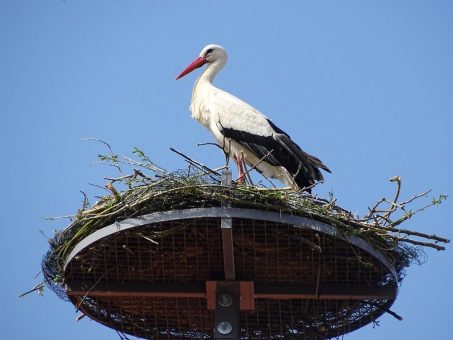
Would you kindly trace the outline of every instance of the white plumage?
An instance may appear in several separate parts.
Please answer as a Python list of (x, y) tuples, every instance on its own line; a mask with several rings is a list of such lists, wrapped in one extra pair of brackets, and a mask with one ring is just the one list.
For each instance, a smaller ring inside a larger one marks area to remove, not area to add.
[(233, 156), (238, 166), (239, 178), (243, 180), (244, 174), (242, 160), (259, 170), (264, 176), (277, 179), (296, 190), (306, 188), (307, 192), (316, 181), (324, 180), (319, 168), (331, 172), (319, 159), (304, 152), (291, 139), (284, 131), (280, 129), (263, 114), (242, 100), (216, 87), (212, 83), (215, 76), (225, 65), (228, 57), (224, 48), (218, 45), (211, 44), (203, 48), (198, 58), (193, 61), (177, 78), (181, 78), (195, 69), (207, 64), (206, 68), (194, 84), (190, 109), (193, 117), (210, 130), (219, 145), (229, 154)]

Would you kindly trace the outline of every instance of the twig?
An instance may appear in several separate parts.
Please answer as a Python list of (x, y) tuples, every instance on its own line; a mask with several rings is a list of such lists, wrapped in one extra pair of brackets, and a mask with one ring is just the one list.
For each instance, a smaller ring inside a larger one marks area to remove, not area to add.
[(111, 181), (112, 185), (114, 182), (121, 181), (122, 181), (126, 179), (135, 178), (136, 176), (135, 172), (134, 174), (126, 175), (118, 177), (112, 178), (114, 177), (104, 177), (105, 180), (107, 180)]
[(185, 159), (185, 160), (189, 165), (189, 169), (192, 167), (202, 172), (196, 175), (196, 177), (201, 177), (205, 175), (209, 175), (210, 178), (217, 182), (219, 181), (219, 179), (215, 177), (212, 176), (213, 174), (218, 175), (214, 173), (212, 169), (206, 169), (201, 166), (199, 166), (196, 164), (190, 162), (189, 160)]
[(136, 254), (125, 244), (123, 244), (122, 247), (124, 249), (132, 255), (134, 256)]
[(80, 192), (83, 196), (83, 198), (82, 209), (85, 210), (86, 208), (90, 208), (90, 205), (89, 200), (87, 195), (84, 191), (80, 190)]
[[(91, 217), (84, 217), (84, 221), (87, 221), (94, 220), (111, 216), (113, 216), (119, 213), (128, 208), (130, 208), (130, 205), (126, 205), (128, 204), (124, 205), (120, 208), (117, 210), (112, 211), (114, 212), (101, 214)], [(104, 211), (108, 211), (107, 209)]]
[(374, 307), (376, 307), (380, 309), (384, 309), (385, 311), (386, 312), (397, 319), (397, 320), (401, 321), (404, 319), (401, 316), (387, 308), (386, 307), (374, 302), (370, 302), (369, 304)]
[(152, 171), (157, 174), (165, 175), (169, 175), (168, 171), (149, 161), (148, 163), (143, 163), (133, 159), (126, 156), (120, 155), (121, 159), (119, 162), (130, 165), (138, 166)]
[(168, 171), (159, 166), (153, 162), (151, 160), (144, 152), (136, 147), (134, 147), (132, 152), (140, 157), (141, 157), (142, 161), (147, 162), (145, 163), (141, 163), (122, 155), (121, 158), (128, 161), (134, 161), (140, 166), (153, 171), (153, 172), (163, 174), (168, 174)]
[(388, 232), (402, 233), (403, 234), (429, 239), (439, 242), (446, 243), (450, 243), (450, 240), (445, 238), (440, 237), (434, 234), (432, 234), (432, 235), (414, 231), (408, 230), (409, 229), (391, 228), (386, 227), (384, 228), (379, 226), (366, 224), (364, 224), (360, 227), (367, 228), (368, 228), (380, 230), (384, 230)]
[(197, 146), (205, 146), (210, 145), (215, 146), (217, 147), (223, 151), (223, 149), (219, 144), (210, 142), (205, 142), (207, 143), (198, 143)]
[(50, 221), (62, 219), (70, 219), (71, 221), (77, 216), (75, 215), (66, 215), (62, 216), (48, 217), (42, 217), (46, 220)]
[(306, 187), (300, 188), (299, 191), (306, 191), (310, 190), (320, 183), (322, 183), (322, 181), (318, 182), (315, 182), (312, 184)]
[[(101, 143), (107, 146), (109, 150), (112, 161), (115, 157), (115, 154), (114, 154), (112, 149), (109, 143), (108, 143), (103, 140), (96, 138), (82, 138), (81, 141), (96, 141)], [(117, 164), (107, 163), (110, 165), (118, 169), (120, 173), (120, 175), (123, 175), (123, 172), (120, 166), (117, 163), (119, 162), (114, 162)]]
[(315, 293), (315, 297), (316, 299), (319, 298), (319, 294), (320, 280), (321, 274), (322, 264), (321, 247), (319, 246), (321, 239), (320, 241), (320, 237), (318, 233), (317, 232), (314, 236), (318, 244), (317, 247), (318, 247), (320, 251), (318, 253), (318, 266), (316, 284)]
[(21, 298), (31, 293), (37, 291), (41, 291), (45, 286), (46, 282), (45, 280), (35, 286), (31, 289), (29, 291), (25, 292), (20, 295), (19, 294), (19, 298)]
[(181, 152), (173, 148), (170, 148), (171, 151), (181, 156), (191, 164), (201, 168), (206, 171), (219, 177), (221, 177), (221, 174), (216, 171), (213, 170), (201, 163), (192, 159)]
[(400, 193), (401, 187), (401, 180), (400, 176), (395, 176), (391, 178), (390, 179), (391, 182), (396, 182), (397, 184), (397, 188), (393, 202), (390, 202), (391, 205), (389, 209), (383, 216), (383, 218), (387, 221), (391, 214), (396, 210), (399, 205), (397, 204)]
[(246, 170), (244, 174), (247, 178), (247, 179), (252, 186), (254, 185), (250, 175), (249, 171), (247, 171), (247, 166), (245, 160), (244, 154), (242, 150), (241, 151), (241, 159), (244, 169)]
[[(317, 245), (314, 243), (303, 237), (298, 237), (297, 240), (306, 245), (310, 247), (310, 250), (314, 251), (319, 254), (322, 254), (322, 250), (321, 246)], [(307, 227), (295, 225), (296, 228), (305, 229)], [(319, 234), (317, 238), (318, 244), (319, 242)]]
[(294, 192), (294, 189), (290, 187), (278, 187), (280, 188), (274, 187), (270, 188), (264, 187), (256, 187), (253, 189), (256, 189), (258, 191), (267, 191), (272, 192), (272, 191), (276, 192), (281, 191), (287, 192), (286, 191), (290, 192)]
[(151, 177), (145, 175), (144, 173), (143, 175), (143, 172), (137, 169), (132, 169), (134, 170), (134, 174), (137, 176), (139, 176), (143, 178), (148, 180), (152, 180), (152, 178), (149, 178)]
[(381, 198), (372, 208), (368, 208), (369, 212), (366, 216), (366, 218), (370, 219), (374, 218), (372, 216), (376, 211), (377, 207), (381, 204), (386, 200), (385, 198)]
[(221, 170), (227, 169), (226, 168), (226, 166), (224, 165), (219, 167), (218, 167), (214, 169), (213, 170), (217, 172)]
[(429, 194), (432, 190), (433, 189), (430, 189), (420, 194), (416, 195), (415, 195), (411, 198), (407, 200), (400, 203), (400, 205), (406, 205), (412, 202), (416, 199), (423, 197)]
[(409, 239), (402, 238), (398, 238), (398, 241), (403, 242), (410, 243), (416, 245), (433, 248), (439, 251), (441, 250), (445, 250), (445, 247), (435, 244), (426, 242), (422, 242)]
[(386, 312), (398, 320), (401, 321), (403, 320), (403, 317), (402, 317), (396, 313), (389, 309), (386, 309)]
[[(265, 159), (271, 155), (274, 150), (273, 149), (271, 150), (254, 164), (251, 168), (246, 171), (246, 173), (248, 173), (253, 170), (256, 169), (257, 166), (262, 163)], [(264, 176), (263, 176), (263, 177), (267, 178)]]
[(159, 243), (154, 240), (153, 239), (146, 236), (140, 233), (137, 233), (137, 235), (141, 237), (154, 244), (159, 245)]
[(109, 191), (105, 186), (102, 186), (97, 184), (91, 183), (87, 183), (91, 186), (96, 187), (104, 190)]
[(376, 219), (377, 219), (381, 221), (383, 220), (384, 221), (383, 224), (377, 222), (378, 224), (377, 225), (384, 228), (388, 228), (389, 227), (384, 225), (386, 224), (390, 225), (392, 224), (392, 220), (385, 216), (386, 215), (381, 215), (377, 214), (375, 215)]
[(79, 140), (84, 141), (96, 141), (101, 143), (107, 146), (110, 152), (110, 155), (113, 156), (114, 154), (111, 147), (109, 143), (108, 143), (103, 140), (97, 138), (93, 138), (91, 137), (89, 138), (82, 138)]
[(86, 293), (82, 298), (78, 304), (76, 306), (76, 310), (79, 310), (82, 304), (91, 291), (96, 287), (99, 282), (103, 279), (104, 275), (103, 273), (94, 284), (88, 289)]
[(83, 313), (85, 312), (81, 312), (81, 314), (76, 317), (76, 321), (80, 321), (82, 319), (87, 315)]
[(120, 338), (120, 340), (130, 340), (125, 334), (117, 330), (116, 329), (117, 334)]
[(326, 206), (327, 208), (332, 209), (334, 206), (335, 208), (335, 204), (337, 201), (337, 199), (335, 198), (331, 200)]
[(436, 204), (432, 203), (425, 206), (414, 211), (408, 211), (404, 216), (397, 220), (393, 222), (388, 226), (391, 227), (395, 227), (400, 224), (409, 219), (414, 215), (419, 212), (423, 211), (428, 208)]
[(105, 184), (105, 186), (114, 196), (115, 197), (115, 201), (117, 202), (121, 201), (121, 196), (112, 183), (109, 183)]

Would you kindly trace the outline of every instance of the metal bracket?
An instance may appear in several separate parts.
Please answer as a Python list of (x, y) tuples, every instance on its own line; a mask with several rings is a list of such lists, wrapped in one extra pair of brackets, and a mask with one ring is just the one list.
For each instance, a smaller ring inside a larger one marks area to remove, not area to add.
[[(221, 220), (221, 228), (222, 242), (223, 254), (224, 272), (224, 276), (225, 280), (235, 280), (234, 252), (232, 223), (232, 218), (222, 217)], [(232, 172), (228, 170), (224, 170), (222, 173), (222, 178), (221, 183), (225, 186), (232, 186)], [(223, 201), (221, 206), (225, 207), (230, 208), (231, 204), (227, 201)]]
[(255, 309), (255, 287), (253, 281), (206, 281), (205, 293), (204, 297), (206, 298), (207, 303), (207, 307), (210, 311), (216, 309), (216, 297), (218, 289), (217, 290), (218, 284), (222, 284), (226, 282), (228, 284), (233, 283), (237, 283), (239, 288), (239, 309), (242, 311), (250, 311)]
[(217, 281), (215, 312), (214, 337), (216, 339), (239, 339), (239, 299), (240, 297), (239, 282), (233, 281)]

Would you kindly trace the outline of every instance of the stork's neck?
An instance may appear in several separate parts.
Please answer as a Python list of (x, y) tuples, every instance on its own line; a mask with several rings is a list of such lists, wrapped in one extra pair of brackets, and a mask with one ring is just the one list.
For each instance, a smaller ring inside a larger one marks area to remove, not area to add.
[(213, 80), (219, 71), (222, 69), (226, 62), (226, 58), (225, 60), (217, 60), (209, 64), (196, 81), (193, 88), (192, 95), (190, 110), (192, 113), (192, 117), (196, 119), (208, 128), (211, 116), (209, 110), (206, 110), (206, 101), (211, 98), (212, 91), (216, 91), (216, 87), (212, 84)]
[(218, 73), (224, 66), (226, 63), (226, 59), (219, 59), (209, 64), (200, 76), (197, 81), (197, 83), (204, 82), (212, 83), (215, 77)]

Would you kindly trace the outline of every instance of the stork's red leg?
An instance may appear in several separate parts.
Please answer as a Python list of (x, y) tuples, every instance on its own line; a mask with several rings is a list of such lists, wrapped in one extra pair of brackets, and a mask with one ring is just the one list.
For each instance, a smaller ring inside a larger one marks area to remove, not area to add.
[(237, 181), (241, 183), (245, 183), (245, 173), (242, 160), (239, 156), (235, 156), (235, 161), (237, 165), (238, 169), (238, 177)]

